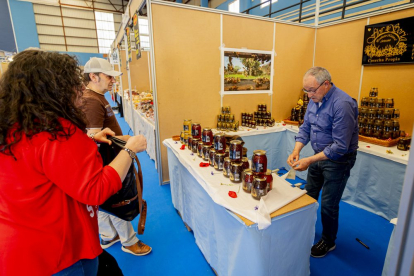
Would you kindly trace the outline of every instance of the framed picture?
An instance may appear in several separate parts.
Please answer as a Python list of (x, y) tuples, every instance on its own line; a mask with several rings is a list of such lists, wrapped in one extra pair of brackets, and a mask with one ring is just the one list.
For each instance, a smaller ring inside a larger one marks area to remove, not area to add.
[(244, 49), (222, 48), (221, 89), (221, 94), (256, 94), (261, 93), (272, 94), (273, 80), (273, 52), (269, 51), (250, 50)]
[(378, 24), (369, 25), (365, 26), (362, 65), (388, 64), (414, 63), (414, 17), (413, 17), (380, 23)]

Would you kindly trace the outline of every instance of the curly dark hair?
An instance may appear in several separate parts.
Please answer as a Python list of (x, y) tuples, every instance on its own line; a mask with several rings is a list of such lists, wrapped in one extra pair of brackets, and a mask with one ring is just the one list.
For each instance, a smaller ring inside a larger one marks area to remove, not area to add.
[(58, 120), (62, 118), (69, 120), (75, 126), (86, 132), (86, 118), (77, 103), (83, 94), (83, 87), (81, 70), (76, 59), (66, 54), (60, 54), (56, 52), (48, 52), (40, 50), (25, 50), (15, 56), (0, 80), (0, 153), (14, 156), (12, 152), (12, 146), (20, 141), (23, 133), (29, 138), (40, 132), (47, 132), (51, 134), (51, 141), (59, 138), (68, 139), (74, 132), (75, 128), (64, 128)]

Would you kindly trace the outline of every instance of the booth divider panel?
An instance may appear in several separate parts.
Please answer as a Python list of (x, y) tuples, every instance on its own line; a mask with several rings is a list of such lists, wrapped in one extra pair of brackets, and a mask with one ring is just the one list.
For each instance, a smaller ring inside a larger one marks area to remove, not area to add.
[(137, 89), (138, 92), (149, 91), (150, 91), (149, 75), (150, 69), (148, 66), (149, 65), (148, 61), (150, 54), (148, 51), (141, 51), (141, 58), (137, 60), (135, 56), (136, 51), (132, 51), (132, 60), (130, 63), (131, 86), (132, 89)]
[[(317, 30), (315, 61), (315, 66), (320, 66), (325, 68), (331, 73), (332, 81), (336, 86), (358, 101), (359, 89), (361, 76), (362, 62), (363, 45), (364, 29), (368, 19), (362, 19), (355, 21), (321, 28)], [(360, 95), (368, 94), (369, 90), (366, 91), (362, 90)]]
[[(194, 122), (199, 122), (202, 127), (214, 127), (216, 123), (216, 116), (220, 106), (220, 77), (219, 73), (220, 65), (220, 14), (204, 12), (153, 4), (152, 6), (155, 60), (158, 108), (160, 141), (179, 134), (183, 127), (183, 119), (190, 119)], [(163, 181), (169, 180), (168, 172), (167, 151), (165, 147), (161, 146), (162, 171)]]
[(275, 44), (275, 50), (276, 54), (274, 61), (273, 92), (273, 106), (272, 115), (277, 121), (289, 118), (291, 109), (296, 106), (299, 97), (303, 95), (302, 88), (302, 84), (303, 76), (308, 69), (312, 67), (314, 44), (315, 29), (278, 23), (276, 23)]

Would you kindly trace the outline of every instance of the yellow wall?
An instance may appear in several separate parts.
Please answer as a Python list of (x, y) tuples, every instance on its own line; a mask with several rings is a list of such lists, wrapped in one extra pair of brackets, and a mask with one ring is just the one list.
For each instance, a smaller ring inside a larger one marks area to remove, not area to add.
[[(135, 56), (135, 51), (132, 51), (132, 60), (130, 63), (131, 89), (135, 89), (139, 92), (150, 91), (151, 85), (149, 76), (150, 72), (149, 64), (148, 59), (149, 61), (150, 52), (146, 51), (141, 51), (141, 58), (137, 60)], [(124, 90), (128, 89), (128, 76), (126, 68), (126, 64), (125, 59), (126, 61), (125, 51), (121, 51), (120, 55), (121, 57), (121, 66), (122, 66), (121, 70), (123, 74), (122, 77), (123, 88)]]
[[(361, 92), (359, 99), (368, 96), (369, 92), (372, 87), (378, 87), (379, 91), (379, 97), (384, 98), (394, 98), (395, 108), (399, 108), (401, 113), (400, 128), (411, 134), (413, 127), (414, 118), (410, 113), (413, 109), (411, 106), (414, 101), (414, 64), (386, 65), (374, 65), (362, 66), (363, 42), (365, 25), (369, 25), (403, 18), (414, 16), (414, 8), (405, 10), (377, 16), (369, 18), (369, 24), (367, 19), (363, 19), (346, 23), (320, 28), (317, 31), (316, 49), (315, 58), (315, 66), (321, 66), (327, 68), (331, 73), (333, 82), (340, 88), (356, 99), (358, 100), (359, 88), (361, 83)], [(361, 70), (363, 70), (362, 78), (361, 82)]]
[(3, 73), (7, 70), (8, 66), (9, 63), (0, 63), (1, 68), (0, 73), (0, 79), (2, 75), (2, 71)]

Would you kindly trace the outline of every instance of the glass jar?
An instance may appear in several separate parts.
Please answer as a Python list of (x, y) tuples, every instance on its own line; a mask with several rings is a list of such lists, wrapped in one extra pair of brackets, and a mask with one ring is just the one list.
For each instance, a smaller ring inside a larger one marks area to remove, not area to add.
[(209, 165), (213, 167), (214, 167), (215, 157), (216, 152), (214, 148), (210, 148), (209, 153)]
[(377, 117), (377, 110), (373, 108), (371, 108), (370, 110), (369, 108), (368, 114), (368, 118), (371, 119), (376, 119)]
[(255, 173), (265, 173), (267, 170), (267, 160), (266, 151), (262, 150), (256, 150), (253, 152), (252, 161), (252, 171)]
[(205, 144), (210, 145), (212, 145), (213, 141), (213, 133), (211, 129), (212, 128), (204, 128), (202, 134), (202, 140)]
[(225, 177), (229, 177), (230, 176), (231, 162), (230, 158), (226, 157), (224, 158), (223, 169), (223, 174)]
[(230, 159), (234, 162), (240, 162), (242, 157), (242, 147), (243, 149), (242, 142), (239, 140), (233, 140), (231, 141), (230, 142), (229, 154)]
[(365, 136), (372, 137), (374, 132), (374, 119), (368, 119), (367, 122), (367, 126), (365, 132)]
[(189, 134), (185, 132), (184, 133), (183, 144), (187, 146), (188, 146), (188, 136)]
[(190, 131), (191, 125), (192, 120), (190, 119), (185, 119), (183, 125), (183, 131), (187, 133), (188, 133), (192, 132)]
[(192, 130), (191, 130), (193, 138), (195, 138), (200, 139), (201, 137), (201, 125), (199, 123), (196, 123), (192, 124)]
[(198, 143), (199, 141), (200, 143), (200, 139), (193, 138), (192, 141), (192, 151), (193, 153), (197, 153)]
[(393, 121), (389, 120), (386, 120), (384, 123), (384, 131), (387, 132), (393, 131)]
[(363, 97), (361, 100), (361, 107), (368, 107), (369, 103), (369, 101), (368, 97)]
[(215, 156), (214, 168), (219, 171), (222, 171), (223, 169), (224, 162), (224, 158), (225, 158), (223, 153), (216, 153)]
[(387, 98), (385, 101), (385, 108), (394, 108), (394, 99), (392, 98)]
[(400, 117), (400, 110), (398, 109), (394, 109), (393, 116), (394, 119), (399, 119)]
[(384, 117), (384, 108), (378, 108), (377, 111), (377, 119), (383, 119)]
[(184, 136), (185, 132), (183, 131), (181, 131), (180, 136), (180, 140), (181, 144), (184, 144)]
[(242, 187), (245, 192), (250, 193), (252, 188), (254, 179), (253, 172), (249, 169), (243, 171), (242, 182)]
[(254, 199), (259, 200), (260, 200), (260, 198), (266, 195), (267, 195), (267, 183), (266, 178), (255, 178), (253, 182), (253, 186), (251, 190), (251, 194)]
[(226, 141), (225, 134), (221, 132), (219, 133), (217, 133), (214, 137), (214, 147), (217, 152), (224, 153), (226, 149)]
[(400, 138), (400, 140), (399, 140), (397, 145), (397, 149), (403, 151), (407, 151), (409, 149), (410, 143), (411, 142), (410, 139), (403, 137), (405, 138)]
[[(391, 129), (395, 132), (399, 132), (400, 128), (400, 125), (398, 120), (396, 119), (394, 119), (393, 122), (393, 129)], [(400, 135), (396, 136), (399, 137), (399, 136)]]
[(393, 132), (391, 131), (384, 131), (382, 138), (383, 139), (385, 140), (392, 139)]
[(363, 118), (367, 118), (368, 116), (368, 109), (364, 107), (362, 107), (361, 110), (360, 117)]
[(370, 93), (369, 91), (369, 96), (372, 97), (377, 97), (378, 95), (375, 88), (371, 88)]
[(358, 124), (359, 128), (362, 128), (366, 126), (367, 120), (367, 119), (362, 117), (358, 119)]
[(376, 107), (377, 103), (377, 98), (373, 97), (372, 96), (369, 100), (369, 107), (374, 108), (372, 107)]
[(267, 192), (271, 192), (269, 191), (273, 189), (273, 179), (272, 172), (269, 168), (266, 172), (266, 175), (265, 173), (264, 178), (266, 178), (267, 184)]
[(239, 183), (243, 181), (242, 180), (243, 164), (240, 162), (231, 162), (230, 175), (230, 180), (235, 183)]
[(385, 120), (389, 120), (391, 119), (393, 115), (392, 114), (393, 110), (388, 108), (387, 107), (384, 111), (384, 113), (383, 117)]
[(192, 141), (193, 139), (191, 135), (188, 135), (188, 140), (187, 138), (188, 143), (187, 141), (187, 146), (189, 150), (192, 150)]
[(242, 157), (243, 169), (245, 170), (250, 168), (249, 162), (247, 157)]
[(203, 141), (199, 141), (197, 144), (197, 155), (202, 158), (203, 156), (202, 157), (203, 152), (203, 148), (204, 144)]
[(202, 157), (204, 161), (209, 161), (209, 151), (211, 147), (210, 145), (203, 145), (202, 152)]
[(378, 98), (377, 101), (377, 108), (384, 108), (384, 99), (382, 98)]

